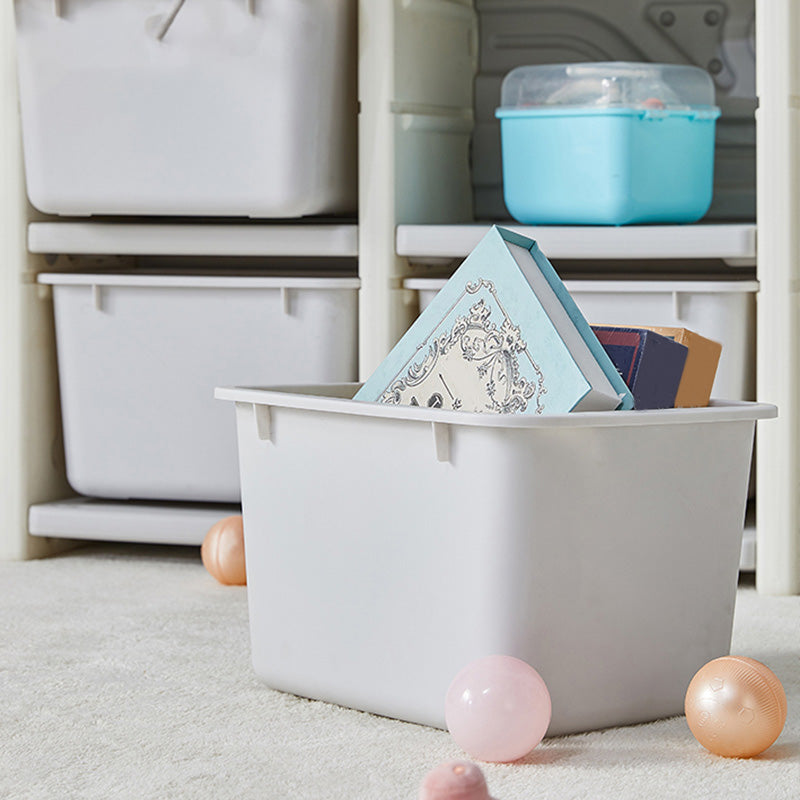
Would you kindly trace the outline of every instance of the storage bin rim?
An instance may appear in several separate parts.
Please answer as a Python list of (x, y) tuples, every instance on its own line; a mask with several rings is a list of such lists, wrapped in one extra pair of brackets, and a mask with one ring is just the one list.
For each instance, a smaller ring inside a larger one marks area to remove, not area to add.
[(777, 417), (777, 407), (771, 404), (744, 401), (712, 400), (709, 407), (630, 411), (585, 412), (540, 416), (519, 414), (511, 415), (487, 414), (407, 406), (399, 406), (352, 400), (352, 395), (361, 387), (358, 383), (317, 385), (258, 387), (217, 387), (214, 394), (217, 399), (256, 406), (278, 407), (364, 417), (374, 417), (471, 427), (524, 429), (533, 428), (625, 427), (647, 425), (752, 421)]
[[(630, 280), (568, 279), (563, 282), (568, 291), (588, 291), (613, 294), (622, 293), (709, 293), (713, 294), (724, 293), (749, 293), (758, 292), (760, 285), (758, 281), (750, 280), (692, 281), (674, 281), (642, 278)], [(427, 290), (440, 289), (446, 282), (448, 278), (410, 278), (403, 281), (403, 288), (410, 290)]]
[(659, 120), (667, 118), (684, 118), (690, 121), (714, 121), (721, 116), (721, 108), (714, 106), (688, 106), (684, 108), (651, 109), (632, 106), (608, 107), (578, 106), (534, 106), (521, 108), (500, 106), (495, 112), (495, 117), (499, 119), (523, 119), (547, 117), (575, 117), (579, 116), (618, 117), (630, 117), (648, 120)]
[(42, 273), (37, 276), (37, 283), (56, 286), (68, 286), (138, 287), (153, 288), (208, 288), (325, 289), (360, 289), (360, 279), (353, 277), (328, 277), (288, 275), (251, 276), (231, 275), (161, 275), (127, 273), (123, 274), (55, 273)]

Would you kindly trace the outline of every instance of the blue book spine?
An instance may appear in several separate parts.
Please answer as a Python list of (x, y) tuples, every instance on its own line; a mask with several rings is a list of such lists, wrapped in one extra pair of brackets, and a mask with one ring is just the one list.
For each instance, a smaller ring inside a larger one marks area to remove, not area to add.
[(635, 407), (633, 394), (622, 378), (592, 329), (549, 261), (539, 248), (535, 241), (507, 229), (497, 227), (501, 234), (506, 241), (528, 248), (537, 265), (574, 323), (577, 329), (620, 398), (619, 410), (629, 410)]

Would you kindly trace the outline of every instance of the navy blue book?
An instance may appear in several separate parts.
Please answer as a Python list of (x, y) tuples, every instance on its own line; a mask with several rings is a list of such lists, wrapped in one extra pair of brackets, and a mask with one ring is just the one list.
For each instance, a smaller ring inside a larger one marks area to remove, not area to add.
[(661, 409), (674, 407), (676, 397), (683, 373), (688, 351), (686, 346), (648, 329), (610, 326), (592, 326), (593, 331), (634, 396), (634, 409)]

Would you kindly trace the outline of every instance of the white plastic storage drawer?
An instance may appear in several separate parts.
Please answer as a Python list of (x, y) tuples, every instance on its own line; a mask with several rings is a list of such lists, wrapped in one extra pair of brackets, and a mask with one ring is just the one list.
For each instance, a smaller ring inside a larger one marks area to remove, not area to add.
[(25, 164), (29, 199), (41, 211), (65, 215), (128, 214), (286, 217), (356, 210), (357, 186), (356, 0), (101, 0), (16, 0), (18, 68)]
[[(713, 397), (751, 401), (755, 396), (756, 300), (758, 281), (711, 281), (599, 280), (566, 280), (564, 284), (590, 324), (610, 324), (685, 327), (722, 344), (723, 348), (712, 392)], [(404, 281), (405, 288), (418, 292), (420, 310), (425, 308), (444, 284), (444, 279), (415, 278)]]
[(554, 705), (550, 735), (637, 722), (682, 713), (686, 687), (697, 668), (729, 649), (755, 419), (776, 415), (774, 406), (731, 402), (706, 408), (585, 413), (551, 416), (479, 414), (352, 401), (354, 386), (217, 390), (217, 397), (236, 402), (253, 667), (271, 687), (409, 721), (444, 727), (444, 696), (457, 671), (476, 658), (499, 652), (527, 660), (546, 680)]
[(162, 500), (236, 502), (240, 496), (234, 422), (224, 407), (213, 399), (214, 387), (224, 381), (352, 381), (357, 375), (357, 278), (224, 277), (68, 274), (40, 274), (38, 282), (53, 285), (61, 402), (68, 481), (78, 493), (103, 498), (136, 498)]

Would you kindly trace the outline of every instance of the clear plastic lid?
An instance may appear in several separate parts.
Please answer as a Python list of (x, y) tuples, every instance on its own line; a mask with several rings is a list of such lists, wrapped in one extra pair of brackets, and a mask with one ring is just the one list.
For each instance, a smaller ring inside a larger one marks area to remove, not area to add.
[(514, 69), (505, 76), (502, 86), (502, 109), (526, 108), (540, 106), (605, 108), (683, 109), (714, 106), (714, 87), (710, 75), (701, 68), (682, 65), (624, 62), (591, 62), (581, 63), (522, 66)]

